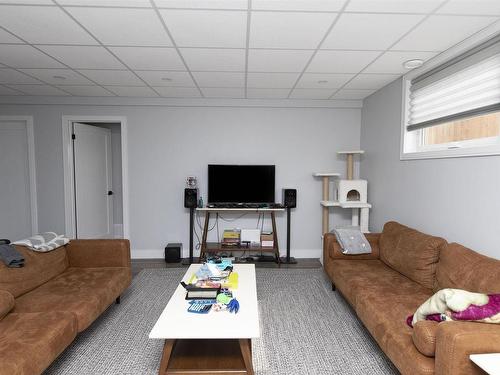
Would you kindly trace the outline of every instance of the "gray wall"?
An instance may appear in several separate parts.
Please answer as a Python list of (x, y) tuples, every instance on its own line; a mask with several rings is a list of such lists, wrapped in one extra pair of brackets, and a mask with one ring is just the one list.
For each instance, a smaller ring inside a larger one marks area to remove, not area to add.
[(484, 254), (500, 259), (500, 230), (498, 229), (500, 201), (500, 156), (493, 156), (401, 161), (399, 153), (402, 103), (401, 99), (402, 79), (394, 82), (365, 99), (362, 114), (361, 147), (366, 151), (361, 166), (362, 176), (368, 180), (368, 199), (373, 205), (370, 227), (372, 231), (380, 231), (387, 220), (395, 220), (428, 233), (441, 236), (452, 242), (458, 242)]
[[(193, 107), (117, 106), (29, 105), (1, 105), (0, 115), (33, 115), (35, 127), (40, 230), (64, 231), (64, 213), (61, 120), (62, 115), (125, 116), (128, 122), (129, 183), (130, 199), (130, 236), (135, 256), (159, 256), (166, 242), (183, 242), (185, 252), (188, 246), (188, 211), (183, 208), (183, 192), (186, 176), (197, 175), (203, 196), (206, 200), (206, 172), (208, 163), (237, 163), (276, 164), (276, 185), (278, 198), (282, 187), (298, 188), (298, 208), (292, 213), (292, 255), (319, 257), (321, 245), (321, 209), (319, 205), (322, 183), (311, 176), (314, 171), (336, 171), (345, 173), (345, 162), (334, 154), (339, 149), (359, 148), (361, 115), (360, 109), (294, 108)], [(254, 227), (257, 223), (257, 217), (235, 223), (220, 223), (220, 227)], [(285, 248), (285, 216), (280, 213), (278, 224), (281, 248)], [(338, 212), (332, 218), (334, 225), (349, 222), (349, 212)]]

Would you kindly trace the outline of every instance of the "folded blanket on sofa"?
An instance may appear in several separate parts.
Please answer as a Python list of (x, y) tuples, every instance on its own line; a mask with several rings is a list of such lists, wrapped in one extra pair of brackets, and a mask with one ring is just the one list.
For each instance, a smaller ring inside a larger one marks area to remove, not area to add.
[(13, 242), (13, 244), (27, 247), (34, 251), (41, 252), (47, 252), (55, 249), (62, 246), (66, 245), (70, 240), (62, 235), (58, 235), (53, 232), (45, 232), (26, 239), (21, 240)]
[(24, 267), (24, 259), (23, 255), (18, 252), (15, 247), (9, 244), (0, 244), (0, 259), (4, 262), (7, 267), (14, 268)]
[(371, 247), (368, 241), (364, 235), (360, 230), (359, 227), (353, 227), (339, 227), (332, 230), (336, 237), (342, 249), (342, 253), (349, 255), (362, 254), (371, 253)]
[(457, 320), (474, 321), (492, 323), (500, 323), (500, 294), (493, 294), (489, 295), (480, 293), (474, 293), (459, 289), (443, 289), (437, 292), (422, 304), (416, 311), (414, 315), (408, 317), (407, 322), (412, 328), (417, 321), (426, 320), (444, 321), (447, 320)]

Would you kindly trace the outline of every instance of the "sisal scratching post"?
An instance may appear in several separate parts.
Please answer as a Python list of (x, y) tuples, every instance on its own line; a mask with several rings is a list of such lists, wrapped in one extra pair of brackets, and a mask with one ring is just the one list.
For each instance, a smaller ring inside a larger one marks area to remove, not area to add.
[[(329, 211), (328, 207), (323, 206), (322, 210), (323, 215), (323, 219), (322, 221), (323, 225), (322, 232), (323, 235), (327, 233), (329, 230)], [(322, 194), (323, 201), (328, 201), (329, 199), (329, 183), (330, 179), (327, 175), (322, 177), (323, 181), (323, 196)]]

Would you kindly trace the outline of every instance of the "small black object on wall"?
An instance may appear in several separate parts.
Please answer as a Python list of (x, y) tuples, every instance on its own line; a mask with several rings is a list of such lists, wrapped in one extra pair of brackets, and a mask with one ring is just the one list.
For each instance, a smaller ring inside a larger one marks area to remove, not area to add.
[(197, 207), (198, 197), (198, 189), (194, 188), (185, 188), (184, 191), (184, 207), (187, 208), (195, 208)]
[(291, 231), (290, 227), (291, 225), (291, 208), (296, 208), (297, 204), (297, 189), (283, 189), (283, 200), (282, 205), (286, 208), (287, 214), (287, 250), (286, 257), (281, 257), (281, 263), (288, 264), (296, 264), (297, 262), (295, 258), (290, 256), (290, 239)]
[(165, 248), (165, 261), (168, 263), (176, 263), (180, 262), (181, 259), (182, 243), (168, 243), (166, 247)]

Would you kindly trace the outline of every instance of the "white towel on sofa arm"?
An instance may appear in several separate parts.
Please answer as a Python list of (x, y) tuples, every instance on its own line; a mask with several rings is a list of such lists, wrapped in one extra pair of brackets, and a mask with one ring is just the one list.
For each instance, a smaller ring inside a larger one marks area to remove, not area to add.
[(364, 254), (371, 253), (371, 247), (368, 241), (364, 235), (359, 228), (353, 226), (351, 227), (339, 227), (332, 230), (336, 237), (342, 249), (342, 253), (348, 255)]
[(25, 246), (29, 248), (34, 251), (41, 252), (46, 252), (54, 250), (60, 247), (65, 245), (69, 242), (69, 238), (64, 237), (64, 235), (58, 235), (54, 232), (45, 232), (28, 238), (13, 242), (12, 244), (21, 246)]

